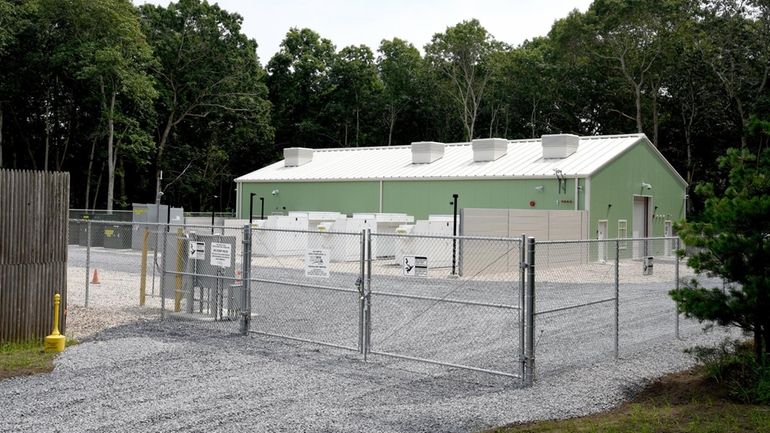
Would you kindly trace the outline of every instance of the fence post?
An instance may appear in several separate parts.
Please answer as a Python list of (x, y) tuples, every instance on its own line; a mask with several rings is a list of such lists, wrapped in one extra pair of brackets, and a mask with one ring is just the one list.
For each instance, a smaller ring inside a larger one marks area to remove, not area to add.
[[(680, 243), (680, 239), (677, 237), (675, 241), (676, 262), (675, 265), (675, 290), (678, 291), (680, 287), (680, 257), (679, 253)], [(677, 301), (675, 301), (675, 338), (680, 339), (679, 309), (679, 305)]]
[(359, 316), (358, 343), (359, 353), (364, 354), (365, 312), (365, 296), (364, 289), (365, 267), (366, 231), (362, 229), (360, 237), (360, 248), (359, 275), (356, 282), (356, 287), (359, 293)]
[[(158, 238), (162, 237), (161, 242), (162, 251), (161, 256), (160, 277), (159, 292), (161, 299), (161, 320), (165, 320), (165, 294), (164, 290), (166, 265), (166, 236), (167, 224), (161, 228), (160, 226), (156, 226), (156, 258), (157, 256), (157, 252)], [(155, 264), (157, 266), (157, 260)]]
[(527, 264), (525, 255), (526, 251), (526, 235), (522, 234), (520, 239), (519, 250), (520, 261), (519, 266), (519, 350), (519, 355), (520, 373), (522, 380), (524, 379), (526, 370), (525, 345), (525, 284)]
[(619, 246), (620, 240), (616, 238), (615, 245), (615, 275), (614, 282), (615, 288), (614, 323), (614, 357), (617, 361), (619, 357), (619, 261), (619, 254), (620, 250)]
[(85, 289), (85, 295), (84, 306), (88, 308), (89, 300), (90, 282), (89, 278), (90, 270), (90, 260), (91, 238), (91, 220), (89, 219), (86, 224), (87, 234), (86, 239), (87, 237), (86, 264), (86, 273), (85, 278), (86, 282)]
[(535, 376), (535, 347), (534, 349), (535, 335), (535, 237), (529, 237), (527, 243), (527, 282), (526, 305), (527, 336), (526, 337), (526, 350), (527, 354), (526, 359), (527, 363), (525, 383), (528, 387), (533, 384)]
[(367, 263), (366, 270), (366, 282), (365, 305), (365, 324), (364, 347), (364, 361), (366, 361), (371, 348), (371, 319), (372, 309), (371, 302), (372, 258), (372, 245), (371, 230), (366, 228), (366, 236), (367, 240), (366, 245), (366, 259)]
[(251, 259), (251, 225), (244, 225), (243, 234), (242, 281), (241, 312), (241, 335), (247, 335), (250, 329), (251, 307), (251, 285), (250, 281)]

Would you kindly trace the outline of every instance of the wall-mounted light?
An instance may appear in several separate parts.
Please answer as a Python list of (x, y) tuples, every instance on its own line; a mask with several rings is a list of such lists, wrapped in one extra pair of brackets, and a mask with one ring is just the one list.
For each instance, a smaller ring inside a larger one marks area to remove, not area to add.
[(642, 182), (641, 184), (641, 188), (643, 189), (650, 190), (652, 189), (652, 185), (646, 182)]
[(277, 189), (273, 189), (271, 193), (273, 196), (277, 196), (279, 194), (279, 190)]
[(534, 189), (539, 192), (543, 192), (544, 190), (544, 185), (539, 185), (534, 188)]

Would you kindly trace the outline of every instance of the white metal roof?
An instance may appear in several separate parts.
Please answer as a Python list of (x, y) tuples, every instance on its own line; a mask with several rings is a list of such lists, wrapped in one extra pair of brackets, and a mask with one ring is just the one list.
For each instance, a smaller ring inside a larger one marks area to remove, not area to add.
[(285, 167), (282, 160), (238, 178), (236, 182), (346, 181), (363, 180), (456, 179), (525, 178), (554, 177), (556, 168), (568, 177), (585, 177), (594, 173), (635, 145), (641, 142), (653, 149), (683, 183), (685, 182), (643, 134), (580, 137), (577, 152), (563, 159), (543, 159), (540, 139), (518, 140), (509, 141), (507, 154), (494, 161), (474, 162), (471, 143), (460, 143), (446, 144), (444, 156), (430, 164), (413, 164), (410, 146), (315, 149), (311, 162), (297, 167)]

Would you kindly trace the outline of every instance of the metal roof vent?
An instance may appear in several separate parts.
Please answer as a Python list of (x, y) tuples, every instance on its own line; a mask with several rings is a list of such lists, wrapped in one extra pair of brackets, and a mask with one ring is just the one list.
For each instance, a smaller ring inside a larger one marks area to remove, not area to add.
[(414, 164), (429, 164), (443, 157), (444, 153), (444, 143), (436, 142), (411, 142), (412, 162)]
[(542, 157), (545, 159), (560, 159), (565, 158), (575, 153), (578, 148), (579, 138), (577, 135), (569, 134), (553, 134), (551, 135), (544, 135), (541, 137), (542, 151)]
[(314, 149), (295, 147), (292, 148), (285, 148), (283, 152), (285, 160), (285, 167), (295, 167), (303, 165), (312, 161)]
[(506, 139), (496, 138), (488, 138), (484, 139), (476, 139), (472, 140), (473, 158), (473, 162), (481, 162), (494, 161), (505, 155), (508, 149), (508, 142)]

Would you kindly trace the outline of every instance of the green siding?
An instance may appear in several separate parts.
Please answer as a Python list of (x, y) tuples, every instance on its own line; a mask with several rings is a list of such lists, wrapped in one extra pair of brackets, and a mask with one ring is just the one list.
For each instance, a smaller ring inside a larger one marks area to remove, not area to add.
[[(633, 195), (652, 196), (652, 206), (659, 207), (654, 213), (659, 216), (652, 219), (652, 236), (663, 236), (664, 220), (679, 221), (685, 218), (684, 203), (685, 187), (681, 182), (659, 158), (655, 152), (645, 143), (639, 143), (608, 165), (593, 175), (590, 180), (590, 220), (589, 233), (591, 238), (596, 238), (598, 220), (608, 220), (608, 238), (617, 238), (617, 224), (619, 219), (626, 219), (628, 223), (628, 236), (632, 236), (633, 216)], [(652, 184), (652, 190), (642, 190), (641, 182)]]
[[(259, 197), (265, 197), (265, 215), (284, 213), (291, 211), (334, 211), (343, 213), (366, 212), (377, 212), (379, 207), (379, 182), (278, 182), (274, 183), (242, 183), (241, 201), (241, 218), (249, 218), (249, 194), (255, 192), (253, 215), (258, 216), (260, 212), (260, 202)], [(276, 196), (271, 195), (273, 190), (280, 191)]]
[[(559, 194), (556, 179), (529, 179), (499, 180), (491, 179), (489, 180), (437, 180), (415, 181), (385, 181), (383, 187), (383, 212), (399, 212), (414, 215), (416, 219), (425, 219), (430, 214), (449, 214), (453, 213), (452, 194), (459, 194), (459, 208), (504, 208), (552, 210), (556, 209), (565, 210), (574, 209), (574, 179), (568, 179), (566, 193)], [(542, 193), (535, 189), (539, 184), (544, 186)], [(535, 206), (530, 208), (529, 201), (535, 201)], [(572, 202), (560, 202), (565, 199)]]
[[(559, 193), (556, 179), (518, 179), (508, 180), (436, 180), (414, 181), (382, 181), (382, 211), (413, 215), (417, 219), (425, 219), (431, 214), (452, 214), (452, 194), (458, 193), (460, 208), (504, 208), (554, 210), (571, 210), (575, 208), (575, 179), (566, 179), (566, 192)], [(260, 209), (259, 197), (265, 197), (265, 215), (292, 211), (336, 211), (349, 214), (356, 212), (379, 212), (380, 188), (379, 181), (359, 182), (294, 182), (272, 183), (242, 183), (241, 218), (248, 218), (249, 195), (252, 191), (257, 194), (254, 201), (254, 215), (259, 215)], [(578, 201), (580, 209), (584, 208), (583, 191), (580, 191)], [(280, 193), (274, 197), (271, 192), (277, 189)], [(535, 189), (540, 185), (544, 187), (542, 192)], [(534, 201), (535, 205), (531, 207), (529, 201)], [(585, 183), (581, 178), (579, 185)]]

